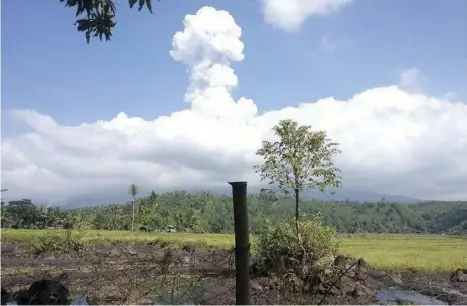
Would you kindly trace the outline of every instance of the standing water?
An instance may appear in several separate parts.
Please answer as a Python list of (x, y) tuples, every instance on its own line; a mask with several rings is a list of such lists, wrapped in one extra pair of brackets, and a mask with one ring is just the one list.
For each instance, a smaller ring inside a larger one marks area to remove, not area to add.
[(376, 298), (379, 303), (388, 304), (401, 304), (424, 305), (448, 305), (441, 301), (431, 297), (423, 295), (419, 293), (412, 291), (408, 291), (391, 288), (381, 288), (378, 292)]

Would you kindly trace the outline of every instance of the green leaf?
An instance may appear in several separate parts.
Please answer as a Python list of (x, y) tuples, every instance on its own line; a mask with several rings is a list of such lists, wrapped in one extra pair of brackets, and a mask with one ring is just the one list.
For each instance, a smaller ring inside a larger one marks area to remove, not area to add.
[(134, 4), (136, 4), (137, 0), (129, 0), (130, 9), (133, 8)]
[(151, 0), (146, 0), (146, 5), (151, 14), (153, 13), (152, 8)]

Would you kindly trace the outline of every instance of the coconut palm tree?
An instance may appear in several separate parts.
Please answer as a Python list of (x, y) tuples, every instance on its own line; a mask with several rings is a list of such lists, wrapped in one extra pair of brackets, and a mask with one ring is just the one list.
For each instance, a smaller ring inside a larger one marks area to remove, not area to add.
[(136, 196), (139, 192), (139, 188), (134, 184), (132, 184), (129, 186), (128, 193), (133, 197), (132, 214), (132, 232), (134, 229), (135, 211), (136, 197)]

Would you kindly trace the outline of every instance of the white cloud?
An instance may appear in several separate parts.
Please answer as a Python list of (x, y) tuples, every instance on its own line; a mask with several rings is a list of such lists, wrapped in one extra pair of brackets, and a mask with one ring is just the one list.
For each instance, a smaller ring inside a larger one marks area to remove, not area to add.
[(56, 200), (88, 193), (98, 193), (111, 188), (125, 190), (130, 183), (136, 183), (143, 189), (200, 186), (207, 188), (216, 185), (224, 185), (231, 180), (248, 180), (250, 184), (258, 183), (258, 177), (253, 173), (252, 166), (258, 161), (254, 154), (262, 139), (270, 136), (270, 128), (280, 119), (291, 118), (317, 129), (326, 129), (330, 137), (341, 143), (343, 153), (335, 160), (343, 171), (345, 186), (383, 193), (400, 194), (425, 198), (467, 198), (467, 103), (454, 102), (418, 93), (406, 92), (395, 85), (366, 90), (342, 101), (329, 97), (318, 101), (259, 114), (253, 101), (247, 98), (233, 99), (230, 91), (237, 85), (238, 79), (230, 65), (243, 59), (243, 44), (240, 39), (241, 29), (227, 12), (204, 7), (194, 15), (187, 15), (184, 22), (185, 28), (174, 36), (171, 54), (174, 59), (187, 64), (190, 84), (185, 97), (191, 108), (149, 121), (121, 113), (111, 120), (72, 126), (59, 125), (53, 118), (32, 110), (14, 110), (9, 114), (31, 128), (31, 132), (2, 140), (2, 187), (9, 188), (9, 197), (26, 196)]
[(259, 0), (264, 18), (266, 22), (287, 31), (297, 31), (305, 21), (307, 19), (313, 16), (324, 16), (337, 11), (350, 4), (353, 0)]

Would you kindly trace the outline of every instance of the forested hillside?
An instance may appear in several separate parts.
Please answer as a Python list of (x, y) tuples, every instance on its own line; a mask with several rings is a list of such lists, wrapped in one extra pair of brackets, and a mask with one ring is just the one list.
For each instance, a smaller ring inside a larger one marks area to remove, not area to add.
[[(467, 234), (467, 202), (429, 202), (409, 205), (382, 201), (375, 203), (359, 203), (348, 201), (343, 202), (302, 199), (301, 212), (308, 215), (320, 213), (327, 224), (334, 226), (339, 232), (346, 233), (366, 232), (409, 233), (417, 232), (459, 234)], [(233, 210), (231, 197), (214, 195), (208, 192), (191, 193), (181, 192), (174, 192), (159, 194), (152, 192), (148, 197), (136, 199), (135, 229), (143, 225), (154, 230), (171, 224), (181, 231), (224, 233), (233, 232)], [(67, 227), (92, 229), (123, 230), (131, 229), (132, 202), (124, 204), (116, 204), (76, 209), (50, 208), (17, 205), (1, 207), (2, 227), (27, 228)], [(248, 196), (251, 231), (255, 232), (268, 220), (272, 221), (282, 218), (291, 218), (293, 214), (293, 199), (269, 194)]]

